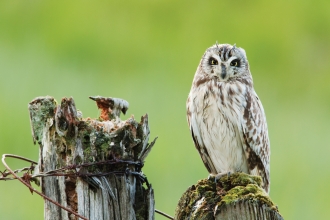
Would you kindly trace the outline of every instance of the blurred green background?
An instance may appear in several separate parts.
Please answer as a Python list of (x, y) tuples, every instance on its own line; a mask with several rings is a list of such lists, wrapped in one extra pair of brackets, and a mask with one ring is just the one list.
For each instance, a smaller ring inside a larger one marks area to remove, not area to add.
[[(64, 97), (74, 97), (77, 106), (85, 116), (98, 117), (98, 111), (94, 102), (87, 98), (91, 95), (98, 95), (124, 98), (131, 104), (127, 115), (134, 114), (138, 118), (148, 112), (151, 130), (151, 138), (160, 137), (144, 166), (144, 171), (155, 190), (156, 208), (173, 215), (178, 200), (186, 188), (208, 175), (192, 142), (186, 119), (185, 103), (197, 65), (205, 49), (217, 42), (235, 44), (246, 50), (254, 80), (256, 90), (263, 103), (266, 112), (271, 143), (271, 196), (285, 219), (328, 219), (330, 184), (330, 130), (329, 126), (330, 118), (330, 1), (295, 0), (263, 1), (129, 1), (10, 1), (0, 2), (0, 154), (11, 153), (38, 160), (38, 147), (32, 144), (27, 105), (36, 96), (52, 95), (59, 101)], [(16, 181), (0, 181), (0, 219), (43, 219), (43, 199), (36, 195), (32, 195), (26, 187)], [(15, 169), (25, 165), (8, 159), (9, 164)], [(157, 215), (155, 219), (166, 219)]]

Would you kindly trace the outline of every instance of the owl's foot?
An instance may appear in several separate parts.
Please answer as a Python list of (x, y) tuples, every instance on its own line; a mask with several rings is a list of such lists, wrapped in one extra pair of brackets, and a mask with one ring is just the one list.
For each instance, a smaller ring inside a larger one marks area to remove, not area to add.
[(214, 178), (215, 183), (216, 182), (222, 177), (226, 175), (229, 177), (231, 174), (231, 172), (229, 171), (227, 172), (223, 172), (213, 175), (215, 174), (209, 174), (208, 179)]

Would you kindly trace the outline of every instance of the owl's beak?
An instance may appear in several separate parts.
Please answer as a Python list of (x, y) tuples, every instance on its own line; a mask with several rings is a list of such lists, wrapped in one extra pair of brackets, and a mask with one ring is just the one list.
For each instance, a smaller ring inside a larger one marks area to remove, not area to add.
[(225, 79), (225, 78), (227, 74), (225, 65), (221, 64), (221, 78), (224, 79)]

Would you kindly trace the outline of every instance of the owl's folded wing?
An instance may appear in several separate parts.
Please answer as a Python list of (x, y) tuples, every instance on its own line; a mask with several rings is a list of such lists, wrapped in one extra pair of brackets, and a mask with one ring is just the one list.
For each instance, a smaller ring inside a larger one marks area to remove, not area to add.
[(246, 96), (246, 105), (244, 109), (243, 115), (242, 130), (243, 146), (246, 154), (249, 170), (252, 175), (258, 175), (262, 177), (263, 181), (263, 188), (269, 193), (270, 177), (270, 144), (268, 136), (268, 131), (266, 119), (263, 107), (257, 95), (253, 90)]

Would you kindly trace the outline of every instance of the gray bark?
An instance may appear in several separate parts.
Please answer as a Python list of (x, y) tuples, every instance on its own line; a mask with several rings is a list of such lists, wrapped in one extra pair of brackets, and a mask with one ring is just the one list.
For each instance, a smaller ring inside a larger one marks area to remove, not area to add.
[[(154, 143), (148, 144), (149, 138), (148, 115), (141, 117), (141, 122), (138, 122), (132, 117), (123, 122), (119, 117), (120, 112), (126, 113), (129, 104), (124, 100), (114, 98), (92, 97), (101, 111), (100, 119), (82, 118), (82, 113), (76, 110), (73, 98), (63, 98), (59, 106), (51, 96), (34, 98), (29, 104), (30, 116), (33, 140), (39, 144), (40, 150), (38, 168), (35, 172), (41, 176), (41, 183), (42, 191), (45, 195), (85, 217), (92, 220), (105, 219), (154, 219), (154, 196), (152, 187), (148, 184), (144, 184), (145, 180), (138, 162), (143, 162), (150, 151)], [(45, 200), (44, 219), (48, 220), (59, 219), (65, 220), (78, 219), (75, 215), (62, 209), (57, 205)], [(120, 162), (112, 164), (94, 164), (100, 162), (115, 160), (135, 162), (133, 164)], [(56, 170), (64, 167), (68, 168), (63, 170)], [(89, 163), (89, 166), (78, 166)]]

